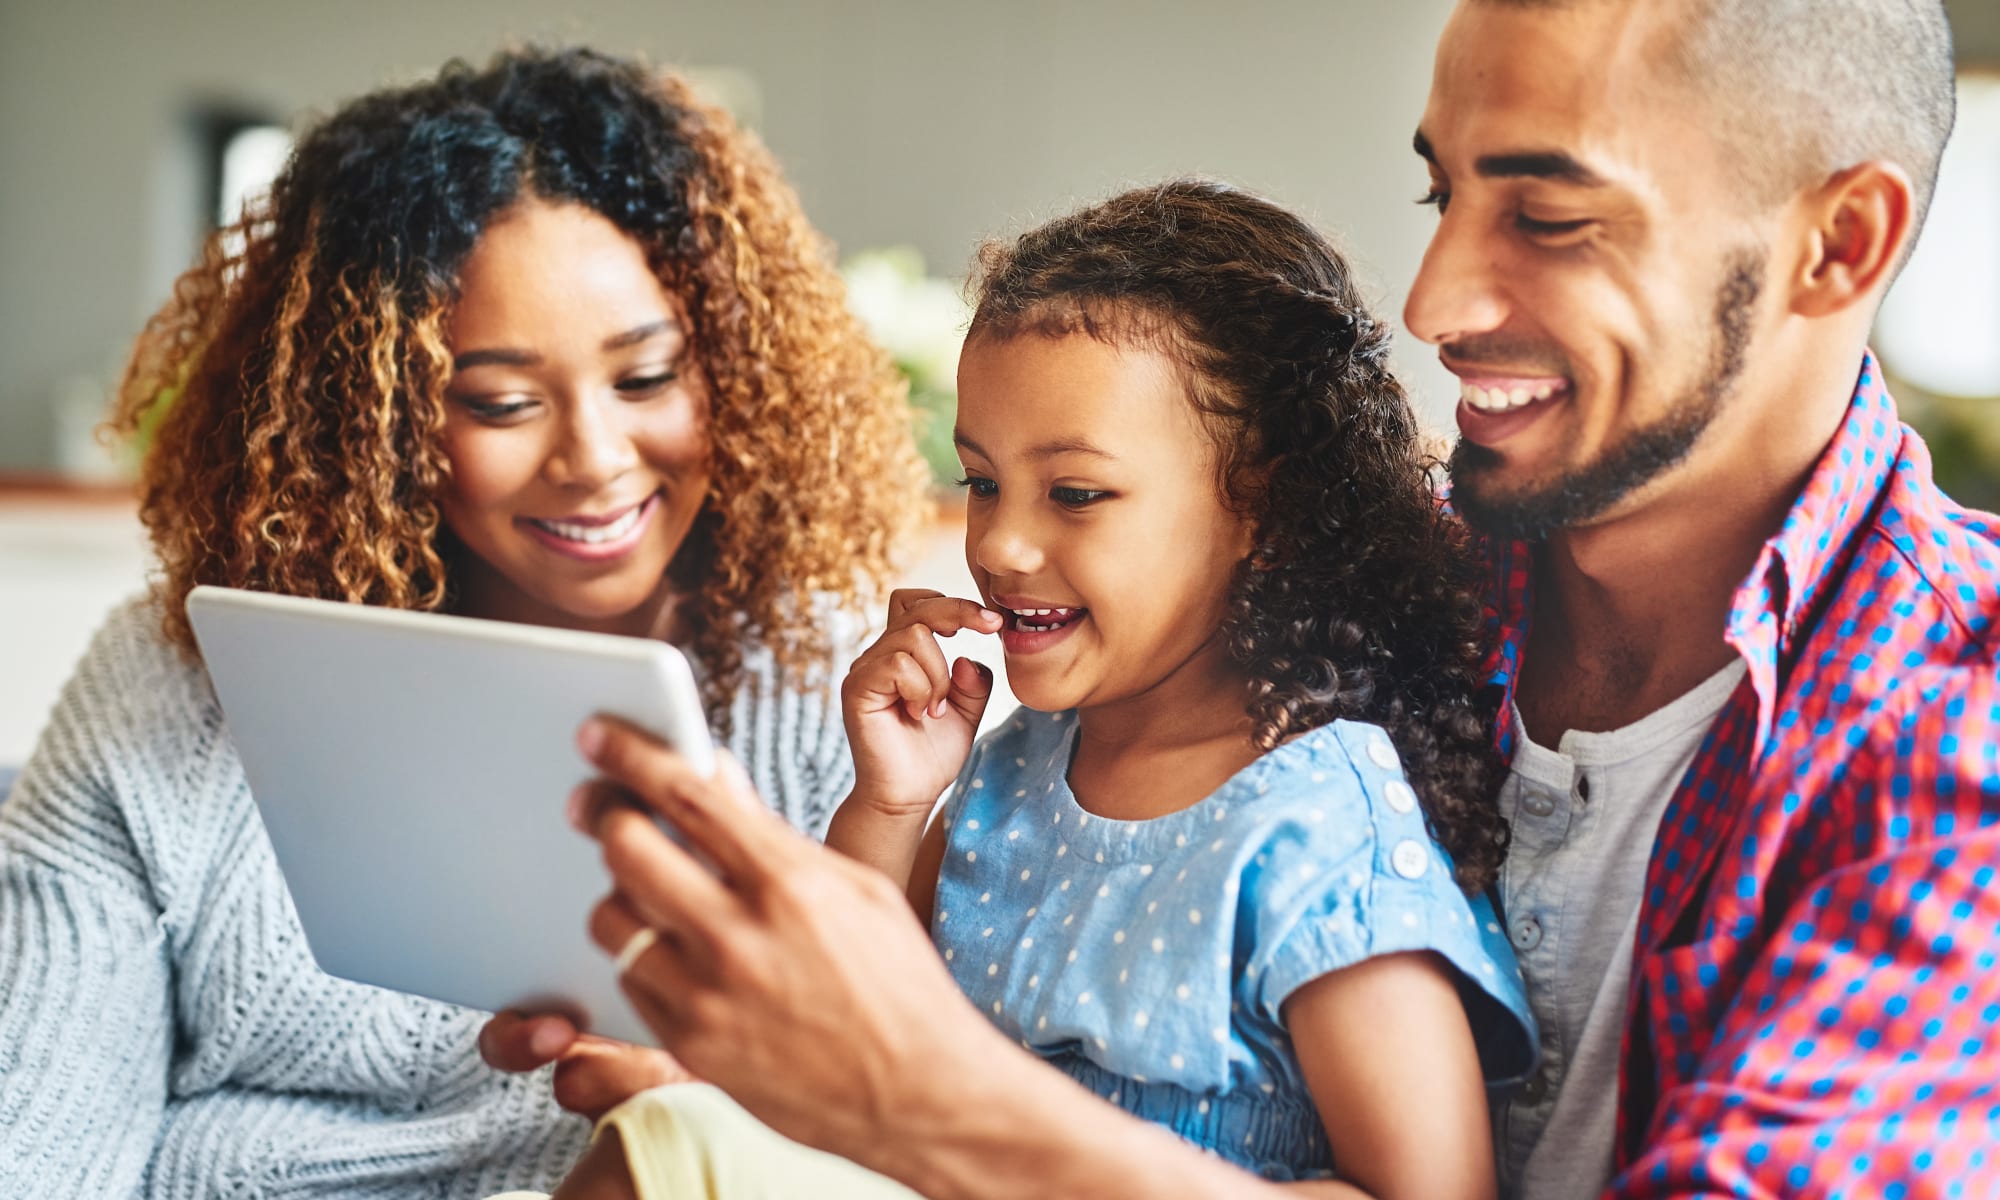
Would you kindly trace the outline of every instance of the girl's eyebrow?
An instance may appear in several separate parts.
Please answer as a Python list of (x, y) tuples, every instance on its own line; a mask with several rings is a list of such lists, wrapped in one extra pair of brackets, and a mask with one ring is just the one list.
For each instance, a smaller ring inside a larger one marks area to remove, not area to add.
[[(1039, 460), (1066, 454), (1084, 454), (1116, 462), (1118, 457), (1080, 437), (1069, 437), (1047, 441), (1030, 448), (1025, 455), (1032, 460)], [(956, 445), (988, 459), (993, 456), (961, 431), (954, 430), (953, 440)]]

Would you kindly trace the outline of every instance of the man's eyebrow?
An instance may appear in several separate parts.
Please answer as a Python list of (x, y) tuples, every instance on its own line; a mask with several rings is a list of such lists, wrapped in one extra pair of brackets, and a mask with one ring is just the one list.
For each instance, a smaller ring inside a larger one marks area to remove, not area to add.
[(1480, 175), (1490, 178), (1532, 178), (1564, 183), (1579, 187), (1602, 187), (1607, 182), (1604, 178), (1569, 154), (1558, 151), (1530, 151), (1482, 156), (1475, 163), (1475, 169)]
[[(543, 361), (542, 356), (531, 350), (504, 348), (495, 348), (469, 351), (456, 356), (453, 361), (454, 371), (461, 371), (484, 365), (526, 367), (538, 365)], [(611, 351), (630, 347), (669, 333), (678, 332), (677, 322), (663, 319), (638, 326), (607, 339), (602, 345), (604, 350)]]
[[(1116, 462), (1116, 456), (1084, 439), (1071, 437), (1056, 439), (1041, 443), (1029, 449), (1026, 453), (1030, 459), (1044, 459), (1067, 453), (1087, 454)], [(993, 457), (985, 449), (963, 433), (955, 430), (953, 437), (954, 444), (986, 458)]]
[[(1541, 179), (1583, 187), (1604, 187), (1607, 180), (1572, 156), (1562, 151), (1522, 151), (1481, 156), (1475, 163), (1476, 173), (1487, 178), (1522, 178)], [(1420, 129), (1413, 137), (1413, 148), (1418, 155), (1435, 166), (1438, 162), (1434, 146)]]

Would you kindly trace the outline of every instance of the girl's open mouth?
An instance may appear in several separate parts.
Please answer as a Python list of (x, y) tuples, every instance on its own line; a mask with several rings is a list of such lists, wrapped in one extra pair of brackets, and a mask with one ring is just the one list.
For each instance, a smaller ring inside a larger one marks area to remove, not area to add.
[(1006, 619), (1001, 635), (1004, 652), (1011, 654), (1033, 653), (1051, 646), (1087, 617), (1089, 610), (1079, 607), (1026, 607), (1015, 609), (995, 605)]

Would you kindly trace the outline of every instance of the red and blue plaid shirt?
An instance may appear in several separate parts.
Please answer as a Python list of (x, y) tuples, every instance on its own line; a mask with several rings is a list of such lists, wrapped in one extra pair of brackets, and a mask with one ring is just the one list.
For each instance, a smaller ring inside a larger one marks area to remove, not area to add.
[[(1710, 730), (1663, 815), (1645, 878), (1622, 1054), (1614, 1197), (1725, 1196), (1942, 1197), (2000, 1195), (2000, 713), (1994, 625), (2000, 617), (2000, 537), (1993, 517), (1959, 508), (1935, 487), (1927, 447), (1898, 417), (1872, 356), (1864, 359), (1846, 420), (1733, 603), (1726, 634), (1749, 671)], [(1519, 543), (1488, 546), (1502, 637), (1493, 678), (1511, 700), (1528, 621), (1532, 550)]]

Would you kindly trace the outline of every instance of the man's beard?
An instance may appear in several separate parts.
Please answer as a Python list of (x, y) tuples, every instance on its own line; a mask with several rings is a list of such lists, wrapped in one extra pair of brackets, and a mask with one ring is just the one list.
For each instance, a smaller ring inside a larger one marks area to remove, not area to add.
[(1494, 451), (1461, 438), (1450, 457), (1453, 507), (1475, 528), (1507, 540), (1542, 541), (1556, 531), (1585, 524), (1686, 457), (1732, 393), (1744, 367), (1753, 308), (1761, 290), (1763, 253), (1746, 247), (1728, 257), (1725, 278), (1718, 291), (1715, 313), (1716, 334), (1706, 375), (1667, 416), (1628, 435), (1595, 460), (1551, 479), (1507, 494), (1485, 488), (1481, 478), (1502, 462)]

